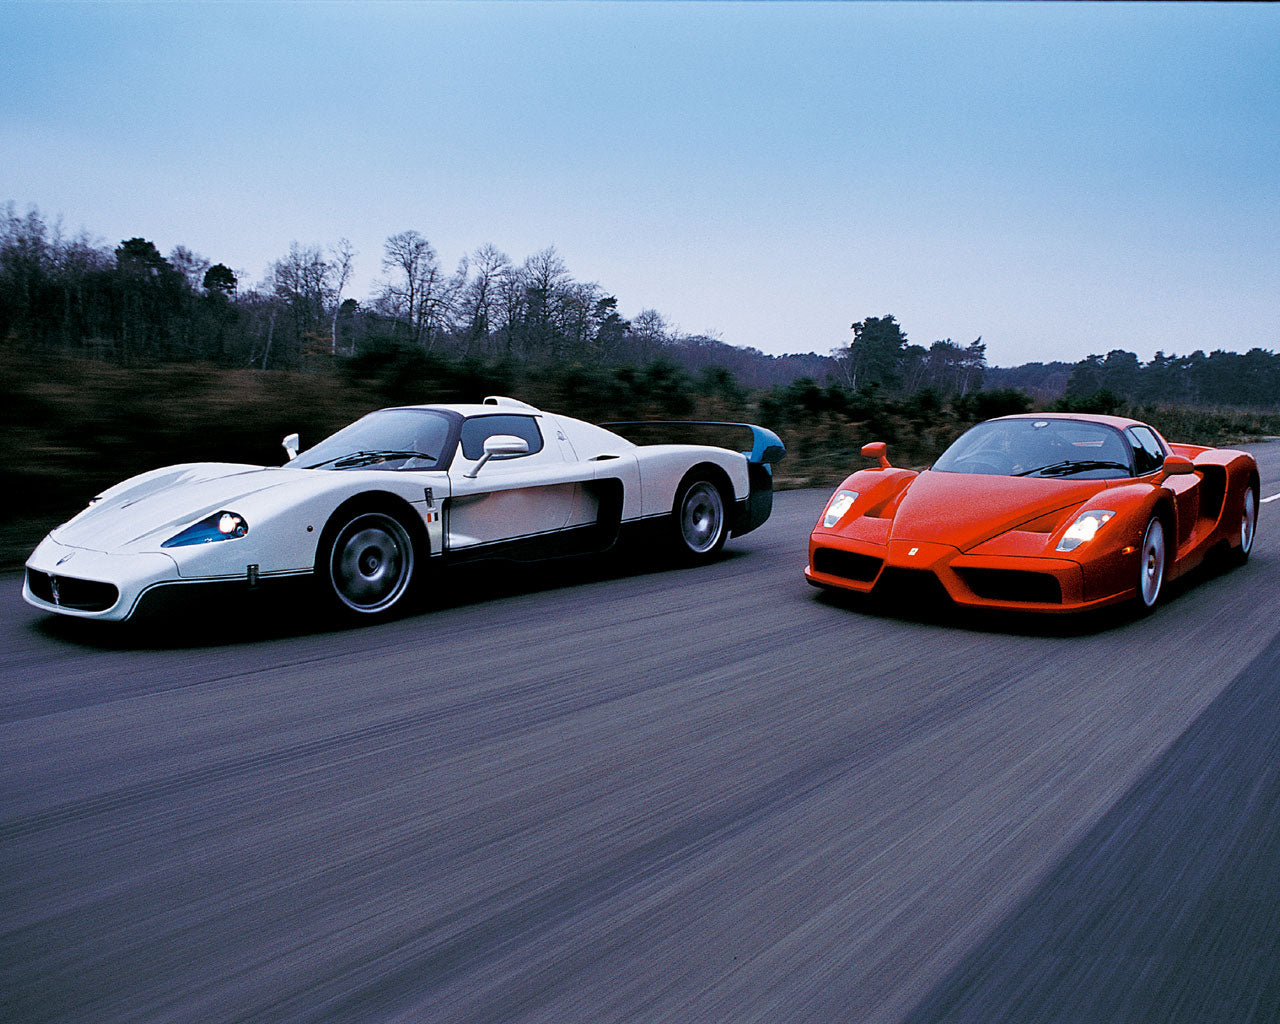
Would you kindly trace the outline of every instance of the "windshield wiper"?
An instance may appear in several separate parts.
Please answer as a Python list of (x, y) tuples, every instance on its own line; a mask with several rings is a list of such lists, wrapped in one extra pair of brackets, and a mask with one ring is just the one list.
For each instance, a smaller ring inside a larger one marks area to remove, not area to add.
[(1096, 469), (1119, 469), (1129, 473), (1130, 466), (1115, 461), (1099, 460), (1079, 460), (1067, 459), (1056, 463), (1019, 472), (1011, 475), (1018, 476), (1026, 476), (1037, 474), (1048, 476), (1064, 476)]
[(335, 469), (353, 468), (387, 460), (417, 458), (434, 462), (434, 456), (416, 451), (417, 450), (371, 450), (358, 452), (332, 460)]

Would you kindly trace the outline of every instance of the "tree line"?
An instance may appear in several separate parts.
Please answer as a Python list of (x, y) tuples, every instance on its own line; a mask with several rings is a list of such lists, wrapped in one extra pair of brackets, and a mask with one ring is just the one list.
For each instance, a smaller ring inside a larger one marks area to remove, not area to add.
[(166, 257), (152, 241), (137, 236), (108, 247), (83, 232), (68, 234), (33, 208), (22, 214), (11, 201), (0, 213), (0, 341), (31, 351), (57, 352), (135, 366), (201, 360), (229, 367), (300, 371), (373, 351), (396, 348), (449, 358), (605, 365), (642, 365), (665, 356), (693, 370), (726, 365), (750, 388), (790, 380), (803, 373), (822, 374), (826, 359), (813, 353), (779, 356), (733, 347), (713, 337), (680, 332), (653, 308), (627, 319), (619, 313), (617, 297), (596, 283), (576, 280), (553, 245), (519, 261), (486, 243), (449, 268), (423, 233), (408, 229), (387, 238), (379, 255), (381, 275), (371, 295), (359, 298), (349, 293), (357, 253), (345, 238), (330, 246), (293, 244), (252, 285), (227, 265), (177, 245)]
[(989, 379), (1000, 386), (1021, 388), (1043, 403), (1059, 401), (1073, 407), (1095, 406), (1096, 411), (1114, 411), (1127, 405), (1177, 405), (1193, 407), (1236, 407), (1250, 409), (1273, 409), (1280, 401), (1280, 355), (1256, 346), (1245, 353), (1197, 350), (1182, 356), (1158, 352), (1144, 364), (1135, 353), (1116, 349), (1105, 355), (1092, 354), (1074, 364), (1062, 362), (1030, 363), (1012, 368), (992, 368)]
[(1023, 392), (1036, 405), (1116, 411), (1127, 405), (1168, 404), (1265, 408), (1280, 404), (1280, 355), (1255, 347), (1244, 354), (1219, 350), (1180, 356), (1159, 352), (1145, 364), (1133, 353), (1118, 349), (1071, 363), (1058, 361), (1005, 368), (988, 366), (984, 341), (912, 343), (893, 315), (869, 316), (851, 325), (851, 342), (825, 355), (812, 352), (776, 356), (674, 328), (653, 308), (626, 319), (619, 311), (617, 297), (596, 283), (576, 280), (552, 245), (518, 262), (492, 245), (482, 245), (449, 269), (423, 233), (409, 229), (388, 237), (379, 256), (382, 275), (366, 298), (348, 294), (357, 255), (345, 238), (328, 247), (294, 243), (251, 285), (231, 268), (178, 245), (166, 256), (148, 239), (133, 236), (112, 247), (49, 223), (34, 207), (23, 214), (10, 201), (0, 212), (0, 342), (30, 352), (56, 352), (134, 366), (199, 360), (227, 367), (306, 371), (381, 352), (408, 352), (456, 362), (617, 368), (667, 360), (691, 374), (729, 374), (738, 386), (795, 408), (813, 408), (815, 388), (828, 393), (827, 405), (910, 400), (925, 407), (987, 390)]
[(1280, 404), (1280, 355), (1256, 346), (1245, 352), (1197, 350), (1182, 356), (1158, 352), (1144, 364), (1135, 353), (1116, 349), (1104, 355), (1092, 354), (1075, 363), (1061, 361), (1033, 362), (1006, 368), (988, 366), (981, 337), (964, 346), (948, 340), (934, 342), (929, 348), (910, 344), (893, 316), (871, 317), (852, 325), (853, 338), (849, 348), (833, 353), (841, 380), (853, 391), (875, 389), (900, 397), (931, 389), (941, 395), (963, 396), (976, 388), (1023, 391), (1038, 407), (1115, 412), (1127, 407), (1155, 405), (1218, 406), (1265, 409)]

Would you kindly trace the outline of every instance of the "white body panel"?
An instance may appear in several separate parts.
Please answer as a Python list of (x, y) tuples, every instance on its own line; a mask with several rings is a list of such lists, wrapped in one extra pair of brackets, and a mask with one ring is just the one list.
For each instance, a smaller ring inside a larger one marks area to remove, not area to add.
[(651, 445), (636, 449), (643, 501), (641, 515), (646, 518), (671, 512), (677, 489), (681, 480), (692, 467), (701, 464), (715, 465), (724, 471), (733, 489), (732, 500), (744, 500), (748, 492), (747, 460), (741, 454), (714, 447), (691, 445)]
[(476, 473), (480, 461), (468, 459), (460, 446), (450, 466), (451, 498), (446, 524), (448, 550), (455, 551), (525, 537), (537, 536), (563, 530), (573, 514), (580, 481), (587, 478), (580, 463), (569, 460), (557, 436), (557, 425), (544, 415), (534, 415), (543, 436), (543, 447), (537, 452), (511, 459), (489, 461)]

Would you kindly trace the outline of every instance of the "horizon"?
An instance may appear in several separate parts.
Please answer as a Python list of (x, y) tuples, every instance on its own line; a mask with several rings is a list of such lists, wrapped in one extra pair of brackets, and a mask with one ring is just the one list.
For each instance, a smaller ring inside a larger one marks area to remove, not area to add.
[(492, 243), (517, 262), (553, 245), (576, 280), (599, 282), (628, 319), (653, 308), (678, 330), (773, 355), (819, 353), (849, 344), (851, 322), (892, 314), (912, 344), (983, 339), (991, 366), (1076, 360), (1118, 349), (1139, 355), (1278, 348), (1280, 264), (1280, 22), (1269, 5), (489, 3), (411, 4), (5, 4), (0, 23), (25, 46), (0, 75), (0, 139), (9, 158), (0, 173), (0, 197), (110, 245), (140, 235), (167, 254), (179, 244), (234, 269), (249, 287), (293, 244), (330, 246), (346, 236), (358, 251), (350, 296), (365, 301), (379, 276), (383, 240), (412, 228), (429, 238), (447, 271), (475, 248)]

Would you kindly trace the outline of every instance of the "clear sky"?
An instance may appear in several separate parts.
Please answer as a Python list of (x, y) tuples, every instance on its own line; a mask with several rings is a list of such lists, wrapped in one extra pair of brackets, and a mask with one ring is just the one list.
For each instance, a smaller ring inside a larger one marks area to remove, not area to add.
[(358, 250), (354, 297), (365, 298), (379, 274), (383, 239), (409, 227), (423, 232), (448, 266), (488, 242), (518, 260), (554, 244), (576, 280), (600, 282), (627, 317), (653, 307), (680, 329), (771, 352), (825, 351), (848, 342), (852, 321), (893, 313), (913, 343), (983, 338), (992, 364), (1080, 358), (1091, 352), (1280, 349), (1280, 6), (1255, 4), (555, 3), (238, 3), (0, 3), (0, 196), (111, 244), (141, 234), (166, 253), (180, 243), (256, 282), (293, 241), (330, 245), (345, 235)]

